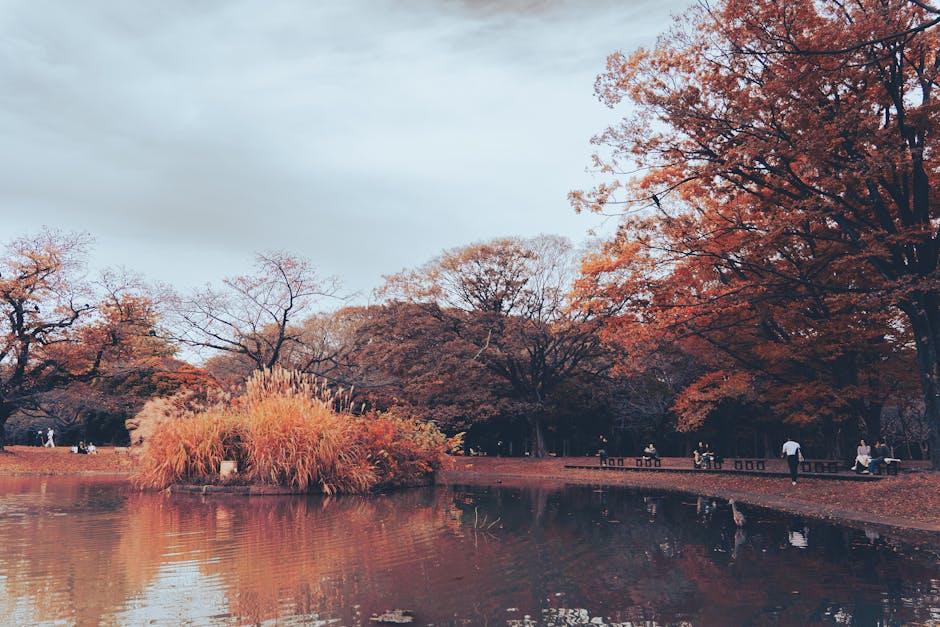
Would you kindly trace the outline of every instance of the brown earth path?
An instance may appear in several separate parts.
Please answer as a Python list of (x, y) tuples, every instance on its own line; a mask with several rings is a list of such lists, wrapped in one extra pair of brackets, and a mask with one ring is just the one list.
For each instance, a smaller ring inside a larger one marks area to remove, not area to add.
[(940, 545), (940, 473), (923, 471), (885, 478), (875, 482), (856, 482), (803, 478), (793, 487), (788, 479), (734, 475), (657, 472), (626, 472), (566, 469), (565, 463), (585, 463), (585, 458), (552, 458), (544, 459), (476, 457), (456, 458), (453, 467), (441, 473), (439, 480), (448, 483), (497, 483), (513, 486), (552, 484), (608, 485), (676, 492), (735, 500), (741, 503), (901, 535), (905, 540)]

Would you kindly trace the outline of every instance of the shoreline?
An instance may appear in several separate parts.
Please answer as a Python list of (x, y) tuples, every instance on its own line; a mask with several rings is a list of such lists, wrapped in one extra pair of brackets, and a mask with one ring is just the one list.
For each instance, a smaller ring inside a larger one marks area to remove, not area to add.
[[(687, 473), (622, 473), (564, 468), (565, 464), (574, 461), (583, 463), (586, 458), (553, 458), (543, 459), (484, 457), (455, 457), (452, 466), (438, 471), (436, 481), (442, 484), (468, 484), (516, 487), (581, 485), (606, 486), (736, 500), (749, 507), (771, 510), (890, 535), (917, 544), (940, 546), (940, 473), (921, 472), (864, 483), (802, 478), (796, 487), (779, 478)], [(125, 449), (102, 448), (93, 456), (71, 454), (65, 446), (54, 449), (11, 446), (0, 457), (0, 477), (83, 477), (112, 478), (130, 482), (133, 458)], [(177, 486), (174, 493), (239, 493), (248, 495), (297, 494), (293, 489), (263, 487)], [(881, 505), (891, 512), (890, 516), (859, 507), (859, 503)]]
[[(848, 506), (832, 492), (834, 482), (805, 477), (794, 487), (787, 481), (749, 477), (720, 476), (715, 474), (675, 477), (673, 473), (625, 473), (586, 471), (563, 468), (569, 460), (558, 458), (539, 460), (515, 458), (458, 458), (453, 467), (440, 473), (439, 482), (449, 484), (497, 485), (503, 487), (516, 487), (582, 485), (604, 486), (737, 500), (748, 507), (785, 513), (864, 530), (871, 530), (915, 544), (927, 544), (940, 548), (940, 514), (935, 503), (922, 502), (925, 514), (918, 518), (907, 516), (885, 516)], [(889, 480), (895, 486), (880, 486), (879, 495), (887, 489), (897, 498), (903, 494), (909, 477), (904, 476)], [(940, 476), (936, 473), (929, 473), (927, 488), (940, 497)], [(866, 484), (860, 491), (876, 492)], [(892, 501), (885, 504), (892, 508), (896, 503)]]
[(73, 454), (67, 446), (49, 448), (16, 445), (6, 446), (0, 454), (0, 476), (115, 476), (130, 477), (135, 460), (127, 448), (99, 447), (96, 455)]

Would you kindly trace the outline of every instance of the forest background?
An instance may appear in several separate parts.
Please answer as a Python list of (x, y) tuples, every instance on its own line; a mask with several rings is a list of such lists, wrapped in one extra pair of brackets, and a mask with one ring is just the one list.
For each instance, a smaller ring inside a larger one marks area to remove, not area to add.
[(940, 461), (940, 316), (935, 136), (940, 10), (916, 0), (865, 0), (854, 3), (727, 0), (690, 9), (652, 48), (610, 56), (596, 93), (607, 106), (625, 108), (622, 121), (594, 137), (598, 186), (569, 196), (576, 209), (616, 214), (621, 223), (614, 237), (579, 248), (561, 237), (501, 238), (448, 250), (419, 267), (388, 276), (368, 305), (346, 305), (340, 279), (321, 276), (309, 260), (283, 251), (258, 254), (254, 271), (187, 293), (149, 284), (125, 271), (88, 275), (89, 237), (50, 229), (9, 241), (0, 260), (0, 414), (4, 442), (34, 442), (37, 430), (54, 426), (61, 442), (128, 443), (156, 401), (182, 405), (243, 384), (252, 371), (279, 366), (315, 375), (349, 395), (358, 411), (390, 408), (434, 422), (448, 433), (465, 431), (467, 448), (502, 455), (591, 455), (604, 437), (613, 453), (633, 454), (651, 440), (665, 454), (684, 454), (701, 439), (726, 455), (774, 455), (782, 437), (798, 436), (813, 457), (848, 457), (859, 438), (887, 437), (898, 455)]

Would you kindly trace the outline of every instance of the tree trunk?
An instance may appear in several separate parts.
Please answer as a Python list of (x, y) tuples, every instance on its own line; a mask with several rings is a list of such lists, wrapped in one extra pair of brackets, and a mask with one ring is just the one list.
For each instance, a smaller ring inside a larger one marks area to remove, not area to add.
[(914, 333), (920, 374), (925, 403), (925, 417), (930, 428), (930, 455), (933, 469), (940, 470), (940, 310), (937, 306), (937, 295), (929, 294), (921, 294), (911, 301), (902, 304), (902, 308), (908, 316)]
[(544, 458), (547, 454), (542, 416), (535, 415), (530, 418), (530, 424), (532, 431), (532, 457), (537, 458)]
[(866, 429), (866, 437), (873, 442), (877, 439), (881, 437), (882, 421), (881, 423), (882, 403), (870, 403), (865, 409), (864, 418)]
[(4, 451), (6, 443), (6, 423), (8, 419), (14, 412), (15, 408), (6, 403), (0, 402), (0, 451)]

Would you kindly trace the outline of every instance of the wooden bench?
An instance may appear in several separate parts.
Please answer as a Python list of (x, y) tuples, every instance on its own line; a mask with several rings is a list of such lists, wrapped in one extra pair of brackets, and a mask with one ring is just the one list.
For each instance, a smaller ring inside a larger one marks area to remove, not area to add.
[(820, 459), (810, 460), (804, 459), (800, 464), (800, 471), (804, 473), (811, 473), (822, 474), (826, 473), (835, 474), (840, 472), (844, 463), (838, 460), (830, 460)]
[(735, 470), (751, 470), (766, 471), (766, 460), (761, 458), (735, 458), (733, 462)]
[(883, 463), (877, 465), (876, 471), (872, 474), (880, 475), (885, 474), (887, 477), (892, 475), (897, 476), (899, 473), (901, 459), (895, 458), (885, 458)]
[(703, 469), (721, 469), (723, 465), (723, 461), (719, 461), (714, 459), (709, 458), (705, 459), (701, 462), (699, 466), (696, 466), (694, 458), (692, 458), (691, 462), (694, 469), (698, 470)]
[(661, 467), (661, 459), (657, 458), (652, 458), (640, 456), (635, 458), (635, 467)]

